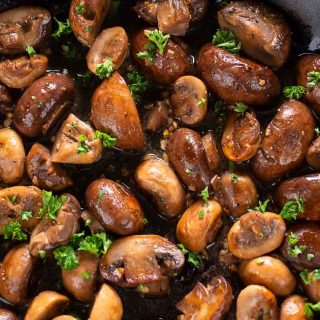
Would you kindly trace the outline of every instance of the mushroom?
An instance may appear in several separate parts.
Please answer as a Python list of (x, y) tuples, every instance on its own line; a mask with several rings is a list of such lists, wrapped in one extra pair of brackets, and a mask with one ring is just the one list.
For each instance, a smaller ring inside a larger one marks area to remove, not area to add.
[(156, 101), (153, 105), (153, 107), (151, 111), (148, 116), (146, 123), (146, 131), (153, 133), (154, 133), (158, 132), (161, 128), (165, 127), (168, 123), (169, 114), (169, 110), (166, 102), (164, 101)]
[(233, 255), (241, 259), (249, 259), (257, 257), (270, 252), (274, 250), (280, 246), (285, 236), (286, 226), (284, 220), (277, 214), (269, 212), (262, 213), (254, 211), (245, 214), (236, 222), (233, 225), (229, 231), (227, 239), (229, 249)]
[(13, 305), (21, 305), (25, 304), (30, 295), (33, 291), (39, 277), (38, 266), (38, 260), (32, 257), (27, 244), (21, 244), (10, 250), (6, 255), (0, 267), (0, 296)]
[[(149, 286), (164, 281), (168, 283), (169, 279), (181, 270), (184, 264), (184, 256), (180, 250), (172, 243), (163, 237), (156, 235), (135, 235), (119, 239), (113, 242), (109, 248), (108, 252), (102, 257), (100, 264), (100, 272), (103, 278), (112, 283), (121, 287), (130, 287), (135, 288), (139, 286), (143, 288), (143, 293), (148, 296)], [(153, 294), (162, 295), (160, 289), (159, 292), (152, 291)]]
[(203, 147), (204, 147), (208, 162), (209, 167), (212, 172), (217, 171), (221, 165), (221, 161), (215, 138), (212, 132), (210, 132), (201, 138), (202, 139)]
[[(22, 228), (31, 230), (36, 226), (39, 220), (38, 215), (39, 210), (42, 208), (42, 200), (41, 191), (37, 187), (31, 186), (17, 186), (13, 187), (7, 188), (0, 190), (0, 234), (3, 234), (3, 227), (11, 221), (18, 220), (21, 224)], [(27, 217), (23, 218), (22, 213), (28, 213)]]
[(14, 107), (13, 101), (10, 90), (4, 85), (0, 83), (0, 113), (7, 114), (5, 113), (13, 111)]
[(87, 304), (93, 301), (95, 292), (97, 286), (98, 280), (98, 270), (99, 258), (91, 253), (85, 251), (81, 251), (77, 253), (79, 264), (77, 268), (70, 270), (66, 270), (62, 269), (62, 279), (64, 288), (73, 296), (79, 301)]
[(114, 27), (103, 30), (93, 43), (87, 55), (87, 64), (88, 68), (92, 73), (97, 74), (96, 70), (98, 65), (104, 63), (106, 59), (110, 59), (112, 63), (113, 68), (112, 69), (113, 71), (118, 70), (124, 61), (128, 53), (128, 39), (127, 35), (125, 31), (122, 27)]
[(72, 317), (74, 316), (66, 315), (63, 315), (56, 317), (51, 320), (76, 320), (79, 318)]
[(56, 164), (52, 163), (50, 151), (45, 147), (39, 143), (35, 143), (31, 148), (27, 156), (26, 161), (26, 166), (28, 175), (31, 180), (33, 184), (43, 189), (55, 191), (60, 191), (69, 187), (73, 185), (73, 182), (69, 176), (65, 169)]
[(93, 128), (88, 124), (82, 121), (73, 114), (71, 112), (67, 119), (63, 122), (57, 135), (52, 150), (51, 162), (74, 164), (91, 164), (99, 159), (103, 150), (102, 142), (94, 136), (95, 133)]
[(105, 230), (122, 235), (127, 235), (136, 233), (142, 230), (144, 225), (143, 221), (144, 215), (139, 203), (127, 187), (121, 185), (109, 179), (102, 178), (94, 181), (87, 187), (85, 194), (86, 205), (90, 213), (94, 215), (103, 226)]
[(186, 320), (191, 319), (195, 320), (214, 319), (222, 319), (223, 317), (228, 311), (231, 305), (233, 299), (232, 288), (228, 281), (223, 276), (214, 276), (206, 287), (201, 282), (197, 282), (196, 286), (176, 305), (177, 309), (181, 311), (183, 315), (178, 316), (177, 320)]
[(16, 314), (12, 312), (13, 311), (7, 309), (1, 308), (0, 311), (0, 320), (16, 320), (20, 319), (16, 316)]
[(31, 235), (29, 247), (32, 256), (38, 256), (40, 251), (44, 250), (48, 251), (65, 244), (69, 241), (72, 235), (78, 231), (79, 227), (80, 207), (79, 203), (75, 197), (69, 194), (64, 194), (65, 199), (61, 207), (58, 211), (55, 219), (49, 219), (47, 216), (43, 217), (36, 227), (33, 230)]
[(320, 137), (319, 137), (314, 141), (313, 141), (312, 145), (309, 146), (306, 156), (306, 159), (309, 165), (313, 167), (314, 169), (319, 170), (320, 170)]
[(51, 32), (51, 16), (49, 11), (44, 8), (32, 6), (20, 6), (20, 7), (4, 11), (0, 15), (0, 54), (13, 55), (24, 52), (27, 46), (31, 46), (35, 48), (40, 48), (49, 39)]
[(293, 274), (285, 264), (280, 260), (276, 258), (269, 256), (261, 256), (263, 257), (256, 258), (249, 260), (245, 260), (240, 263), (239, 271), (239, 275), (242, 281), (246, 285), (254, 284), (257, 285), (261, 285), (272, 291), (275, 295), (280, 296), (286, 296), (292, 293), (296, 286), (296, 282), (295, 278)]
[(95, 300), (90, 313), (88, 320), (121, 320), (123, 315), (123, 308), (121, 300), (119, 296), (115, 290), (110, 286), (106, 284), (102, 284), (102, 285), (95, 298)]
[(307, 272), (307, 276), (306, 276), (308, 280), (309, 280), (307, 284), (305, 281), (301, 281), (304, 291), (307, 297), (314, 303), (318, 303), (320, 300), (320, 280), (316, 277), (314, 276), (316, 271), (317, 270), (315, 270)]
[(207, 111), (207, 102), (208, 96), (206, 87), (203, 81), (193, 76), (183, 76), (177, 79), (174, 83), (173, 87), (173, 91), (170, 98), (170, 103), (173, 108), (175, 116), (179, 117), (184, 124), (189, 125), (195, 125), (201, 122), (205, 118)]
[(9, 87), (14, 88), (23, 88), (28, 86), (35, 80), (44, 74), (47, 68), (48, 64), (48, 60), (46, 56), (42, 55), (36, 55), (29, 57), (24, 56), (13, 59), (5, 59), (0, 62), (0, 81)]
[(204, 251), (207, 245), (213, 242), (215, 235), (216, 237), (217, 232), (222, 225), (222, 209), (218, 202), (211, 200), (204, 202), (202, 199), (195, 202), (184, 212), (179, 221), (176, 228), (176, 235), (179, 242), (183, 243), (187, 249), (196, 252), (200, 252)]
[[(69, 11), (69, 15), (70, 23), (72, 30), (76, 38), (82, 43), (87, 46), (91, 46), (99, 33), (103, 22), (109, 11), (111, 0), (95, 0), (93, 3), (92, 0), (72, 0)], [(76, 8), (80, 6), (80, 5), (84, 6), (82, 12), (77, 12)]]
[(5, 183), (12, 184), (16, 183), (22, 179), (24, 173), (25, 159), (25, 152), (24, 148), (23, 143), (19, 135), (13, 130), (8, 128), (0, 129), (0, 177)]
[(262, 286), (256, 285), (249, 285), (241, 291), (237, 299), (237, 303), (236, 320), (250, 320), (254, 319), (265, 320), (279, 320), (279, 314), (277, 306), (277, 300), (274, 294), (269, 290)]
[(311, 320), (314, 318), (312, 317), (307, 317), (306, 313), (305, 312), (305, 307), (306, 301), (301, 296), (297, 295), (293, 295), (288, 297), (282, 302), (281, 307), (280, 316), (280, 320)]
[(24, 320), (50, 320), (55, 317), (64, 312), (67, 308), (69, 304), (69, 298), (65, 296), (54, 291), (42, 291), (34, 298), (25, 315)]
[(92, 234), (93, 233), (103, 231), (104, 231), (104, 227), (103, 226), (93, 214), (87, 210), (85, 210), (81, 212), (81, 217), (85, 224), (86, 226), (87, 224)]
[(171, 167), (164, 161), (158, 158), (154, 157), (142, 162), (137, 168), (135, 172), (135, 180), (141, 188), (153, 198), (160, 213), (169, 218), (177, 217), (181, 212), (185, 203), (185, 192), (180, 182)]

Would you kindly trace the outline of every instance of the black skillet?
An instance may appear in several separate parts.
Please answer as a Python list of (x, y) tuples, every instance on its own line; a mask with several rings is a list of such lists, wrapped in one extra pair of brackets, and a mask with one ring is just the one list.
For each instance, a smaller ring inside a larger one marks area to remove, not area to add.
[[(174, 320), (178, 314), (175, 305), (195, 284), (199, 280), (205, 283), (214, 275), (222, 273), (231, 283), (236, 297), (241, 287), (236, 275), (219, 263), (218, 254), (223, 245), (223, 240), (227, 231), (230, 221), (225, 221), (225, 225), (216, 242), (208, 249), (208, 259), (201, 270), (195, 270), (187, 266), (180, 277), (171, 282), (171, 292), (169, 296), (157, 299), (143, 298), (135, 291), (116, 288), (120, 295), (124, 306), (124, 320)], [(174, 240), (175, 222), (169, 222), (159, 217), (154, 208), (138, 191), (132, 180), (132, 171), (139, 162), (141, 155), (115, 151), (108, 154), (107, 160), (100, 162), (93, 167), (83, 167), (74, 169), (74, 174), (78, 180), (75, 187), (69, 191), (80, 199), (87, 185), (102, 174), (112, 179), (119, 179), (134, 191), (144, 207), (149, 223), (144, 232), (160, 234)], [(287, 64), (292, 66), (298, 55), (312, 51), (320, 50), (320, 0), (269, 0), (274, 4), (286, 15), (293, 31), (293, 51), (291, 61)], [(143, 22), (138, 20), (135, 13), (131, 9), (136, 0), (113, 0), (113, 12), (106, 21), (105, 26), (122, 25), (130, 35), (137, 27), (142, 26)], [(217, 26), (215, 20), (215, 13), (219, 6), (217, 2), (212, 0), (210, 9), (206, 19), (199, 27), (189, 31), (186, 40), (196, 50), (204, 43), (210, 41), (211, 37)], [(63, 0), (0, 0), (0, 11), (23, 5), (28, 5), (32, 4), (47, 7), (51, 13), (61, 19), (65, 19), (68, 13), (69, 1)], [(79, 47), (80, 58), (68, 59), (61, 55), (60, 44), (53, 44), (53, 53), (49, 58), (51, 70), (57, 70), (65, 68), (77, 79), (77, 73), (85, 71), (85, 65), (81, 59), (85, 56), (87, 49)], [(45, 290), (56, 290), (64, 293), (59, 276), (59, 269), (53, 264), (47, 264), (46, 268), (42, 274), (36, 293)], [(75, 110), (83, 119), (88, 113), (89, 99), (98, 83), (95, 79), (89, 86), (84, 88), (78, 78), (77, 82), (79, 97)], [(84, 320), (88, 317), (88, 307), (73, 301), (68, 312)], [(295, 71), (286, 67), (278, 73), (284, 84), (293, 80), (286, 76), (291, 74)], [(0, 307), (8, 307), (19, 313), (22, 318), (27, 307), (15, 308), (8, 306), (5, 302), (0, 300)], [(0, 244), (0, 259), (7, 252), (9, 244)], [(157, 153), (158, 139), (149, 141), (149, 147)], [(235, 302), (225, 319), (235, 319)], [(209, 119), (197, 130), (202, 131), (207, 130), (212, 120), (209, 115)], [(268, 192), (268, 186), (259, 186), (260, 196)], [(160, 92), (154, 87), (150, 95), (150, 100)], [(124, 176), (120, 174), (123, 167), (129, 168), (129, 174)], [(266, 121), (274, 114), (274, 109), (267, 114)], [(295, 174), (308, 172), (309, 168), (304, 168)], [(67, 40), (78, 43), (73, 37)], [(27, 150), (30, 146), (30, 142), (26, 142)], [(49, 138), (41, 143), (48, 144)]]

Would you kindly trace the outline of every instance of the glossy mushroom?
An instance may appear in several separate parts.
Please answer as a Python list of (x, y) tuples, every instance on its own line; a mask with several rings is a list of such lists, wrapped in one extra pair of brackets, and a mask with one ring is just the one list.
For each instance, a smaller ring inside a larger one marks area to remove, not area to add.
[(307, 275), (308, 283), (304, 282), (306, 281), (301, 281), (304, 291), (306, 295), (313, 303), (317, 303), (320, 299), (320, 280), (315, 277), (314, 275), (316, 271), (316, 270), (311, 271), (311, 270), (307, 272)]
[(283, 301), (281, 305), (280, 316), (280, 320), (311, 320), (314, 318), (312, 317), (307, 317), (305, 311), (305, 307), (306, 301), (301, 296), (297, 295), (293, 295), (288, 297)]
[(317, 138), (317, 139), (313, 141), (313, 142), (309, 147), (306, 155), (306, 159), (309, 165), (313, 167), (314, 169), (319, 170), (320, 170), (320, 137)]
[(153, 105), (153, 107), (148, 116), (145, 127), (146, 131), (151, 132), (149, 133), (154, 133), (158, 132), (161, 128), (165, 127), (168, 123), (169, 113), (169, 109), (166, 102), (164, 101), (156, 101)]
[(7, 309), (1, 308), (0, 311), (0, 320), (17, 320), (19, 319), (17, 315), (13, 312), (12, 311)]
[(8, 112), (11, 112), (14, 108), (13, 100), (12, 95), (8, 87), (0, 83), (0, 113), (4, 114)]
[(208, 164), (211, 171), (214, 172), (218, 170), (221, 164), (221, 160), (214, 135), (211, 131), (204, 136), (200, 139), (202, 139), (203, 147), (204, 147), (207, 158)]

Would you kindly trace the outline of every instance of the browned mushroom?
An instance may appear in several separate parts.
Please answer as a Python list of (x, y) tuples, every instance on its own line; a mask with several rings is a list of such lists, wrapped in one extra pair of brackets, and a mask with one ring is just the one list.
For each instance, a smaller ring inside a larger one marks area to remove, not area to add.
[(56, 317), (51, 320), (76, 320), (78, 319), (74, 317), (69, 315), (63, 315)]
[(314, 303), (316, 303), (320, 301), (320, 280), (318, 279), (314, 276), (315, 272), (315, 269), (314, 271), (310, 271), (307, 273), (307, 277), (309, 281), (308, 283), (302, 281), (302, 285), (304, 289), (304, 291), (308, 298)]
[(183, 315), (178, 316), (177, 320), (187, 320), (222, 319), (223, 317), (228, 311), (231, 305), (233, 299), (232, 288), (228, 281), (221, 276), (214, 276), (206, 287), (201, 283), (199, 281), (194, 288), (176, 305), (177, 309), (181, 311)]
[(97, 294), (93, 305), (91, 310), (90, 315), (88, 320), (121, 320), (123, 315), (123, 308), (121, 300), (119, 296), (115, 290), (110, 286), (106, 284), (103, 284)]
[(30, 305), (24, 318), (26, 320), (50, 320), (60, 314), (64, 312), (67, 308), (69, 304), (69, 298), (54, 291), (42, 291), (35, 297)]
[(114, 72), (111, 77), (103, 81), (100, 86), (96, 89), (92, 98), (91, 107), (91, 119), (96, 129), (106, 133), (110, 134), (117, 139), (117, 147), (127, 149), (142, 149), (144, 146), (144, 137), (138, 113), (129, 89), (125, 81), (118, 72)]
[(188, 125), (194, 125), (199, 123), (203, 120), (206, 115), (207, 111), (207, 101), (208, 97), (206, 87), (204, 83), (199, 79), (193, 76), (182, 76), (176, 80), (173, 86), (173, 90), (172, 94), (170, 98), (170, 104), (172, 105), (175, 115), (180, 118), (182, 122)]
[(306, 159), (309, 165), (313, 167), (314, 169), (319, 170), (320, 170), (320, 137), (319, 137), (314, 141), (313, 142), (311, 146), (309, 146), (306, 156)]
[(53, 162), (73, 164), (90, 164), (98, 160), (102, 154), (103, 148), (102, 142), (98, 139), (95, 138), (95, 131), (90, 125), (82, 121), (73, 114), (71, 112), (67, 119), (63, 122), (57, 135), (52, 150), (52, 154), (51, 161)]
[(281, 307), (280, 316), (280, 320), (311, 320), (314, 318), (312, 317), (307, 317), (305, 311), (305, 307), (306, 301), (301, 296), (297, 295), (292, 295), (287, 298), (282, 302)]
[[(92, 0), (72, 0), (69, 11), (70, 24), (74, 34), (78, 40), (82, 43), (87, 46), (91, 46), (97, 36), (100, 32), (101, 27), (103, 22), (109, 11), (111, 0), (95, 0), (93, 3)], [(76, 8), (80, 6), (84, 7), (83, 8), (82, 12), (78, 12)]]
[(222, 224), (221, 215), (222, 217), (222, 209), (218, 202), (211, 200), (204, 202), (203, 200), (199, 200), (194, 203), (184, 212), (179, 221), (176, 228), (176, 235), (179, 242), (183, 243), (187, 249), (196, 252), (201, 252), (205, 250), (206, 246), (212, 242)]
[(180, 182), (171, 167), (164, 161), (155, 157), (153, 157), (142, 162), (137, 168), (135, 172), (135, 179), (139, 186), (152, 197), (155, 202), (160, 213), (169, 218), (174, 218), (180, 214), (185, 204), (185, 192)]
[(215, 171), (219, 169), (221, 162), (220, 156), (219, 153), (215, 139), (214, 135), (211, 131), (204, 136), (202, 137), (202, 141), (206, 154), (210, 170), (214, 172)]
[(245, 260), (241, 262), (239, 269), (239, 275), (244, 284), (247, 285), (253, 284), (257, 285), (261, 285), (272, 291), (275, 295), (280, 296), (286, 296), (292, 293), (296, 286), (296, 282), (295, 278), (293, 274), (285, 264), (280, 260), (276, 258), (269, 256), (261, 256), (261, 257), (249, 260)]
[[(16, 186), (14, 187), (7, 188), (0, 190), (0, 234), (4, 233), (3, 232), (3, 227), (11, 221), (17, 220), (22, 224), (22, 228), (31, 230), (36, 226), (39, 220), (38, 215), (39, 210), (42, 208), (42, 202), (41, 191), (37, 187), (31, 186)], [(28, 214), (25, 218), (21, 217), (23, 212)]]
[(128, 188), (109, 179), (102, 178), (94, 181), (87, 187), (85, 194), (86, 205), (88, 209), (98, 220), (102, 224), (106, 230), (122, 235), (134, 234), (142, 230), (144, 225), (144, 215), (139, 203)]
[(261, 137), (260, 126), (259, 122), (256, 117), (254, 112), (251, 110), (242, 115), (244, 116), (240, 115), (235, 112), (231, 113), (228, 118), (225, 126), (221, 142), (224, 155), (232, 162), (239, 162), (248, 160), (252, 158), (256, 153), (260, 145), (261, 141)]
[(113, 71), (118, 70), (122, 64), (126, 57), (128, 53), (128, 39), (127, 35), (125, 31), (122, 27), (114, 27), (103, 30), (99, 36), (95, 40), (86, 57), (87, 61), (88, 68), (92, 73), (96, 74), (96, 70), (98, 65), (104, 63), (106, 59), (111, 59), (113, 67)]
[(46, 56), (42, 55), (35, 55), (29, 58), (25, 56), (13, 59), (6, 59), (0, 62), (0, 81), (9, 87), (14, 88), (23, 88), (28, 86), (35, 80), (44, 74), (47, 68), (48, 60)]
[(44, 250), (48, 251), (65, 244), (69, 241), (72, 235), (78, 231), (79, 227), (80, 209), (80, 205), (76, 198), (69, 194), (64, 194), (65, 199), (54, 220), (49, 218), (45, 216), (33, 230), (31, 235), (29, 247), (31, 252), (32, 256), (38, 256), (40, 251)]
[(62, 277), (63, 285), (67, 291), (79, 301), (85, 303), (89, 303), (93, 301), (98, 281), (98, 270), (99, 258), (91, 253), (84, 251), (79, 251), (77, 254), (79, 264), (77, 268), (70, 270), (66, 270), (62, 269)]
[(249, 259), (257, 257), (270, 252), (279, 247), (284, 239), (286, 227), (285, 223), (281, 217), (277, 214), (268, 212), (263, 213), (252, 211), (242, 216), (231, 228), (228, 234), (228, 247), (232, 254), (241, 259)]
[(65, 170), (56, 164), (52, 163), (51, 158), (50, 151), (45, 147), (38, 143), (34, 143), (27, 156), (26, 161), (26, 166), (28, 175), (31, 180), (33, 184), (43, 189), (55, 191), (60, 191), (65, 189), (73, 185), (73, 181), (70, 178)]
[(23, 244), (15, 247), (7, 253), (0, 267), (0, 296), (10, 303), (16, 305), (23, 305), (32, 293), (39, 277), (37, 259), (32, 257), (27, 244)]
[(182, 128), (172, 134), (169, 141), (168, 152), (169, 159), (182, 181), (193, 191), (200, 191), (210, 183), (211, 173), (205, 151), (200, 135), (196, 132), (190, 129)]
[(7, 87), (0, 83), (0, 113), (5, 113), (13, 111), (14, 108), (13, 101), (11, 94), (11, 93)]
[(250, 285), (243, 289), (240, 293), (237, 300), (236, 319), (239, 320), (250, 320), (254, 319), (265, 320), (279, 320), (279, 312), (277, 306), (277, 300), (274, 294), (263, 286), (255, 285)]
[(152, 25), (157, 25), (157, 15), (158, 5), (158, 1), (150, 0), (138, 0), (134, 7), (135, 12), (138, 14), (138, 17), (143, 19), (147, 22)]
[(100, 231), (104, 231), (104, 227), (103, 226), (99, 221), (92, 213), (87, 210), (83, 210), (81, 214), (81, 217), (85, 224), (86, 225), (88, 226), (92, 234), (93, 233), (100, 232)]
[[(184, 264), (184, 256), (180, 250), (172, 243), (160, 236), (156, 235), (135, 235), (119, 239), (113, 242), (108, 251), (102, 258), (100, 264), (100, 272), (104, 279), (112, 283), (121, 287), (134, 287), (143, 286), (143, 293), (147, 296), (149, 286), (160, 281), (168, 282), (169, 278), (180, 271)], [(160, 291), (156, 293), (160, 295), (164, 293)]]
[(19, 319), (17, 315), (16, 317), (16, 314), (11, 311), (10, 310), (1, 308), (0, 311), (0, 320), (17, 320)]
[(148, 131), (152, 133), (155, 133), (168, 124), (169, 112), (169, 110), (165, 101), (156, 101), (151, 111), (148, 116), (146, 124), (146, 131)]
[(248, 212), (248, 209), (253, 207), (257, 202), (259, 197), (256, 186), (252, 178), (246, 172), (238, 171), (234, 173), (228, 172), (223, 173), (219, 179), (213, 183), (219, 203), (220, 203), (226, 213), (234, 217), (239, 217), (244, 214)]
[(0, 178), (6, 183), (12, 184), (16, 183), (22, 179), (24, 173), (25, 161), (25, 152), (24, 148), (23, 143), (19, 135), (13, 130), (8, 128), (0, 129)]
[(13, 118), (15, 126), (19, 132), (28, 137), (35, 137), (46, 134), (52, 127), (58, 119), (65, 111), (71, 107), (74, 97), (74, 89), (73, 80), (67, 75), (60, 73), (50, 73), (33, 82), (25, 91), (19, 100), (15, 109), (14, 118)]
[(13, 55), (24, 52), (27, 46), (31, 46), (35, 48), (38, 48), (42, 46), (50, 36), (51, 30), (51, 16), (49, 11), (44, 8), (32, 6), (22, 6), (17, 8), (5, 11), (0, 14), (0, 54)]

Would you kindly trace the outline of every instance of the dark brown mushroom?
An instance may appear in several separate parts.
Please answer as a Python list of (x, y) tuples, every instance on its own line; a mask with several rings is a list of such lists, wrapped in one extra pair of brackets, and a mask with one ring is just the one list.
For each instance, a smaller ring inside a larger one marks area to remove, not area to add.
[[(77, 39), (82, 43), (87, 46), (91, 46), (97, 36), (100, 32), (102, 24), (109, 11), (111, 0), (95, 0), (93, 3), (92, 0), (72, 0), (69, 11), (69, 15), (70, 23), (72, 30)], [(77, 7), (83, 6), (82, 12), (77, 12)]]
[(178, 316), (177, 320), (187, 320), (192, 319), (196, 320), (207, 319), (222, 319), (224, 315), (226, 315), (231, 305), (233, 298), (232, 288), (228, 281), (223, 276), (214, 276), (206, 287), (201, 282), (197, 282), (196, 286), (176, 305), (177, 309), (181, 311), (183, 315)]
[[(182, 268), (184, 264), (184, 256), (180, 250), (172, 243), (163, 237), (156, 235), (135, 235), (122, 238), (113, 242), (108, 251), (102, 258), (100, 264), (100, 272), (104, 279), (112, 283), (121, 287), (137, 287), (141, 284), (144, 289), (143, 294), (148, 295), (148, 286), (161, 281), (168, 281), (170, 277), (179, 272)], [(161, 295), (161, 290), (156, 294)]]
[(148, 116), (146, 124), (146, 131), (153, 133), (154, 133), (158, 132), (161, 128), (165, 127), (168, 123), (169, 114), (169, 110), (166, 102), (164, 101), (156, 101), (153, 105), (153, 107), (151, 111)]
[(214, 135), (211, 131), (204, 136), (202, 138), (202, 142), (204, 147), (208, 162), (209, 167), (212, 172), (214, 172), (218, 170), (221, 164), (221, 159), (219, 153)]
[(31, 46), (35, 48), (39, 48), (44, 45), (50, 36), (51, 32), (51, 16), (49, 11), (44, 8), (32, 6), (20, 6), (20, 7), (5, 11), (0, 14), (0, 54), (13, 55), (24, 52), (27, 46)]
[(7, 114), (5, 113), (12, 112), (14, 108), (14, 104), (13, 99), (11, 93), (7, 87), (0, 83), (0, 113)]
[(86, 205), (90, 213), (94, 215), (103, 226), (105, 230), (122, 235), (127, 235), (136, 233), (142, 230), (144, 225), (144, 215), (139, 203), (128, 188), (109, 179), (102, 178), (94, 181), (87, 187), (85, 194)]
[(320, 170), (320, 137), (319, 137), (314, 141), (313, 142), (311, 146), (309, 146), (306, 156), (306, 159), (309, 165), (313, 167), (314, 169), (319, 170)]
[(66, 171), (63, 168), (56, 164), (52, 163), (50, 151), (44, 146), (38, 143), (34, 143), (27, 156), (26, 161), (26, 166), (28, 175), (34, 185), (38, 186), (39, 188), (49, 190), (56, 191), (60, 191), (65, 189), (73, 185), (73, 182)]
[(17, 315), (13, 312), (12, 311), (7, 309), (1, 308), (0, 311), (0, 320), (17, 320), (19, 319)]
[(320, 300), (320, 280), (315, 277), (315, 272), (318, 270), (312, 270), (314, 271), (310, 271), (307, 273), (307, 277), (310, 283), (307, 283), (303, 281), (301, 281), (304, 291), (308, 298), (314, 303), (318, 303)]
[(31, 252), (32, 256), (38, 256), (40, 250), (49, 251), (61, 245), (67, 244), (73, 234), (77, 232), (79, 228), (79, 220), (81, 211), (80, 205), (76, 198), (69, 194), (63, 194), (66, 198), (63, 203), (57, 214), (56, 218), (54, 220), (49, 218), (45, 216), (42, 219), (34, 229), (31, 235), (29, 247)]
[(38, 261), (37, 259), (31, 256), (28, 246), (28, 244), (21, 244), (10, 250), (6, 255), (0, 267), (0, 296), (13, 305), (23, 305), (31, 295), (39, 278)]
[(23, 88), (28, 86), (35, 80), (44, 74), (47, 68), (48, 64), (48, 60), (46, 56), (42, 55), (36, 55), (29, 57), (24, 56), (13, 59), (5, 59), (0, 62), (0, 81), (9, 87), (14, 88)]
[(13, 121), (15, 126), (20, 133), (30, 138), (45, 135), (52, 127), (63, 113), (71, 107), (74, 99), (74, 86), (73, 81), (69, 76), (62, 73), (50, 73), (33, 82), (25, 91), (19, 100), (15, 109)]
[(69, 298), (61, 294), (54, 291), (42, 291), (34, 298), (25, 315), (24, 320), (50, 320), (55, 317), (64, 312), (67, 308), (69, 304)]
[(312, 316), (308, 318), (305, 312), (305, 308), (306, 302), (302, 296), (296, 295), (292, 295), (287, 298), (283, 301), (281, 305), (280, 316), (280, 320), (312, 320), (313, 318)]
[(81, 214), (81, 218), (84, 222), (86, 226), (88, 226), (92, 234), (93, 233), (104, 231), (104, 227), (103, 226), (99, 221), (92, 213), (87, 210), (83, 210)]

